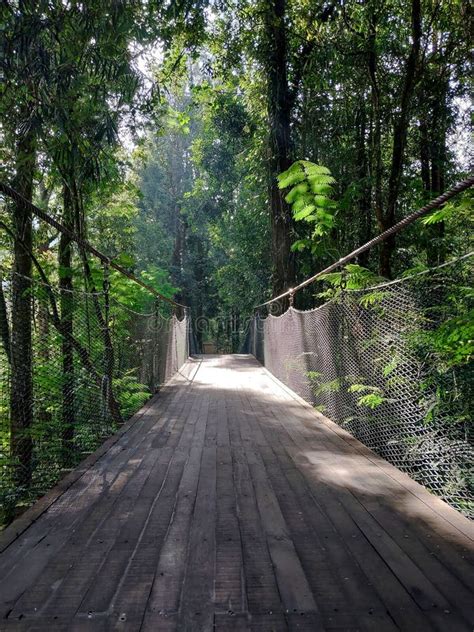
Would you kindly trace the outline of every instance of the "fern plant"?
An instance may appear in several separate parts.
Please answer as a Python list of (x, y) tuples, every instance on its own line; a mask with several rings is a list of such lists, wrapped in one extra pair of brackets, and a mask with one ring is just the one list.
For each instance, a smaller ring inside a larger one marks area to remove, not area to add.
[(384, 396), (382, 389), (376, 386), (372, 386), (364, 384), (352, 384), (348, 389), (348, 393), (366, 393), (361, 395), (357, 401), (357, 405), (367, 407), (373, 410), (382, 404), (386, 399)]
[(336, 202), (332, 199), (334, 179), (326, 167), (302, 159), (292, 164), (290, 168), (278, 176), (278, 185), (280, 189), (291, 188), (285, 197), (286, 202), (291, 205), (294, 220), (306, 222), (313, 227), (310, 239), (301, 239), (292, 244), (292, 251), (301, 251), (309, 247), (314, 254), (317, 249), (320, 239), (329, 233), (334, 226), (335, 218)]
[[(382, 279), (368, 269), (356, 264), (348, 264), (340, 271), (329, 273), (320, 276), (320, 280), (325, 281), (329, 284), (329, 288), (318, 295), (322, 298), (329, 299), (336, 297), (341, 291), (344, 288), (348, 290), (360, 290), (378, 284)], [(375, 290), (369, 294), (364, 294), (359, 300), (361, 305), (365, 307), (371, 307), (381, 302), (385, 295), (383, 291)]]

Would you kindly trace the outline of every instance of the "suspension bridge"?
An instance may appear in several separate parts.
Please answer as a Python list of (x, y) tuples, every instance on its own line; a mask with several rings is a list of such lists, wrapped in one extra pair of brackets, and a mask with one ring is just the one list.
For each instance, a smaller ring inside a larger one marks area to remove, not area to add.
[[(73, 290), (72, 328), (65, 330), (55, 310), (65, 294), (41, 274), (26, 281), (33, 312), (32, 405), (2, 413), (1, 442), (6, 446), (14, 418), (16, 437), (12, 450), (2, 458), (2, 495), (9, 520), (29, 504), (0, 534), (0, 630), (211, 630), (222, 631), (339, 630), (471, 630), (474, 622), (472, 495), (469, 479), (473, 453), (467, 426), (425, 423), (430, 401), (416, 387), (424, 375), (412, 344), (415, 327), (431, 327), (436, 316), (433, 306), (468, 273), (473, 254), (413, 277), (357, 291), (344, 290), (319, 308), (301, 312), (292, 303), (297, 287), (276, 300), (291, 299), (289, 308), (277, 317), (260, 309), (249, 324), (243, 354), (209, 355), (195, 354), (190, 315), (182, 306), (156, 296), (146, 310), (118, 303), (110, 294), (109, 260), (104, 260), (104, 287)], [(2, 411), (7, 410), (14, 363), (24, 350), (5, 347), (0, 358)], [(3, 272), (3, 304), (8, 308), (17, 279)], [(450, 198), (445, 196), (412, 216), (412, 221)], [(72, 352), (73, 362), (64, 368), (64, 352)]]

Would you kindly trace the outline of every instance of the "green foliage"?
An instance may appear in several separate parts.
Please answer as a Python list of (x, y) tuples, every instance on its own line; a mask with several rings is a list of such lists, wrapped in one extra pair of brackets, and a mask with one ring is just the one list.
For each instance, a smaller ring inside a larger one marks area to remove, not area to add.
[(470, 309), (464, 314), (449, 318), (440, 324), (429, 336), (434, 353), (442, 357), (447, 366), (459, 366), (468, 363), (473, 359), (474, 353), (474, 309)]
[(151, 394), (147, 386), (138, 382), (136, 375), (136, 369), (131, 369), (122, 376), (114, 380), (114, 387), (125, 420), (130, 417), (142, 407), (145, 402), (149, 399)]
[(361, 396), (357, 401), (357, 405), (367, 407), (373, 410), (386, 401), (383, 391), (379, 387), (363, 384), (353, 384), (348, 388), (348, 392), (353, 393), (367, 393)]
[[(357, 264), (348, 264), (339, 272), (332, 272), (321, 276), (320, 280), (329, 284), (329, 288), (319, 294), (320, 297), (328, 299), (338, 296), (342, 290), (361, 290), (381, 282), (380, 277), (369, 270)], [(382, 300), (383, 296), (383, 292), (376, 290), (368, 294), (363, 294), (360, 299), (360, 304), (366, 307), (374, 306)]]
[(285, 197), (286, 202), (291, 205), (294, 220), (308, 223), (312, 228), (311, 240), (297, 240), (292, 247), (293, 251), (301, 251), (308, 247), (315, 248), (322, 237), (327, 236), (334, 226), (335, 218), (336, 202), (332, 199), (334, 179), (327, 168), (304, 160), (298, 160), (289, 169), (278, 176), (278, 185), (280, 189), (292, 187)]
[(306, 373), (306, 374), (309, 379), (313, 389), (314, 394), (318, 396), (329, 393), (335, 393), (339, 392), (344, 385), (345, 381), (345, 378), (337, 378), (333, 380), (325, 382), (321, 382), (322, 374), (314, 371), (310, 371)]
[(360, 305), (366, 308), (375, 307), (381, 303), (385, 295), (383, 291), (375, 291), (362, 295), (359, 300)]
[(457, 199), (450, 201), (442, 207), (433, 211), (430, 215), (424, 217), (421, 221), (425, 226), (429, 226), (435, 224), (448, 221), (456, 221), (457, 218), (465, 218), (469, 223), (473, 223), (473, 201), (474, 195), (470, 189), (464, 195)]

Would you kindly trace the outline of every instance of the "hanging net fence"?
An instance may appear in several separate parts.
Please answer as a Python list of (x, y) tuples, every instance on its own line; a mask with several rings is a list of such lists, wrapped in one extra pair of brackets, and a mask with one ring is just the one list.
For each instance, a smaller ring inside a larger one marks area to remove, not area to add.
[(404, 279), (356, 291), (342, 290), (320, 307), (305, 312), (291, 308), (279, 316), (255, 316), (250, 325), (243, 351), (252, 354), (276, 377), (329, 418), (347, 430), (360, 441), (469, 517), (474, 517), (473, 472), (474, 455), (472, 418), (474, 378), (471, 361), (473, 333), (472, 253), (452, 264)]
[[(170, 307), (152, 303), (149, 313), (134, 311), (114, 299), (107, 291), (93, 292), (69, 291), (8, 272), (3, 272), (0, 300), (0, 524), (6, 524), (22, 509), (53, 486), (62, 476), (92, 452), (126, 420), (133, 416), (156, 391), (179, 370), (188, 357), (189, 317), (178, 318)], [(12, 323), (15, 296), (19, 296), (32, 320), (22, 333), (19, 323)]]

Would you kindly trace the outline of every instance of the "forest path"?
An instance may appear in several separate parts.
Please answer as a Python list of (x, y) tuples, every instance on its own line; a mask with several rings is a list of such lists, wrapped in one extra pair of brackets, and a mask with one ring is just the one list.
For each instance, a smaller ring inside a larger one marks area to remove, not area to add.
[(201, 356), (187, 364), (187, 377), (179, 374), (94, 457), (81, 466), (76, 473), (20, 518), (0, 538), (0, 630), (167, 630), (259, 630), (263, 632), (286, 630), (470, 630), (474, 621), (472, 546), (472, 523), (348, 435), (277, 381), (250, 355)]

